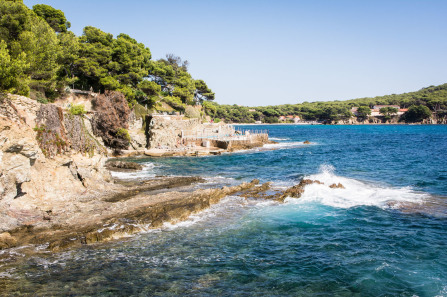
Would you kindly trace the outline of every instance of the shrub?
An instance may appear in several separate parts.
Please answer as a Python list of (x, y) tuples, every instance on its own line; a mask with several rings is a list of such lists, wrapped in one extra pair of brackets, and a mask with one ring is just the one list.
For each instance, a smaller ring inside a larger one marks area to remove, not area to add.
[(185, 116), (189, 118), (200, 118), (200, 111), (199, 111), (195, 108), (191, 106), (187, 106), (185, 109)]
[(128, 128), (128, 122), (130, 111), (126, 99), (123, 94), (115, 91), (106, 91), (106, 93), (97, 96), (92, 102), (94, 108), (96, 112), (93, 117), (92, 126), (94, 134), (102, 138), (105, 145), (115, 149), (126, 149), (129, 143), (128, 140), (123, 137), (123, 131), (121, 137), (117, 133), (119, 130)]
[(84, 105), (80, 104), (78, 105), (72, 105), (69, 110), (69, 113), (72, 115), (82, 115), (86, 113)]
[(131, 138), (127, 129), (121, 128), (119, 128), (116, 133), (118, 137), (123, 138), (127, 140), (129, 143), (131, 140)]

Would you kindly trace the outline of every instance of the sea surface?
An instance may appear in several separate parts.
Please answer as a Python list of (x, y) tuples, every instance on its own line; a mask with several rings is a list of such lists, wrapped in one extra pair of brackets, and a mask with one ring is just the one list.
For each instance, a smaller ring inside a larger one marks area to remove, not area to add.
[[(271, 181), (276, 188), (286, 188), (298, 183), (303, 178), (317, 179), (325, 183), (307, 186), (301, 199), (288, 198), (284, 204), (228, 196), (220, 203), (180, 224), (166, 224), (160, 229), (118, 240), (54, 254), (46, 253), (27, 257), (18, 249), (4, 251), (0, 267), (0, 295), (63, 296), (71, 295), (100, 296), (447, 296), (447, 126), (378, 125), (374, 126), (334, 126), (274, 125), (255, 128), (269, 130), (271, 139), (278, 141), (261, 149), (215, 156), (135, 159), (146, 167), (143, 172), (117, 175), (122, 178), (149, 178), (157, 175), (204, 176), (208, 183), (196, 187), (231, 185), (256, 178), (264, 182)], [(327, 186), (333, 183), (342, 183), (346, 189), (332, 189)], [(309, 139), (310, 145), (302, 144)]]

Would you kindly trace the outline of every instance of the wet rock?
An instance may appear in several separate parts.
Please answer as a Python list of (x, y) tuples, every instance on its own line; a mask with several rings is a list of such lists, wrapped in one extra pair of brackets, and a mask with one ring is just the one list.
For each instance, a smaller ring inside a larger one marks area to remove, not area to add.
[(127, 200), (132, 198), (136, 195), (142, 192), (149, 194), (151, 194), (151, 192), (165, 190), (189, 186), (196, 183), (201, 183), (205, 182), (205, 179), (198, 177), (159, 177), (161, 178), (140, 182), (136, 185), (134, 181), (127, 182), (123, 181), (116, 181), (119, 183), (127, 186), (134, 187), (134, 189), (127, 189), (123, 192), (117, 193), (105, 199), (105, 201), (110, 202), (115, 202)]
[(318, 180), (302, 179), (299, 184), (292, 187), (288, 189), (281, 194), (277, 196), (275, 200), (279, 201), (280, 202), (284, 202), (285, 198), (289, 197), (294, 198), (300, 198), (301, 196), (304, 192), (304, 187), (308, 185), (316, 183), (317, 184), (324, 184), (324, 183)]
[[(242, 193), (238, 195), (245, 198), (253, 198), (268, 199), (269, 196), (268, 195), (266, 192), (270, 190), (271, 188), (272, 183), (270, 181), (259, 186), (257, 186), (247, 191), (242, 192)], [(260, 182), (257, 180), (256, 180), (256, 181)]]
[(345, 189), (345, 187), (340, 183), (336, 184), (336, 183), (332, 184), (328, 187), (332, 188), (336, 188)]
[(306, 144), (311, 144), (311, 142), (307, 140), (302, 143)]
[(106, 163), (107, 168), (110, 169), (117, 169), (136, 170), (142, 170), (143, 168), (144, 167), (140, 164), (134, 162), (116, 161), (110, 161)]

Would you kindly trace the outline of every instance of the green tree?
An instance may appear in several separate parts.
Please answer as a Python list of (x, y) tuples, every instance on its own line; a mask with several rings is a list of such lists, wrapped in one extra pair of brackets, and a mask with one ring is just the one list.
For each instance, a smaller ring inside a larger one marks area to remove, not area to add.
[(56, 88), (57, 78), (57, 73), (60, 67), (60, 66), (57, 62), (60, 50), (59, 42), (55, 33), (44, 20), (36, 16), (31, 16), (31, 26), (30, 31), (26, 31), (21, 33), (18, 40), (22, 51), (26, 53), (27, 62), (31, 65), (30, 66), (27, 71), (31, 79), (30, 84), (31, 88), (44, 92), (48, 95), (53, 94)]
[(402, 115), (402, 119), (406, 122), (420, 122), (431, 117), (431, 113), (428, 107), (421, 105), (412, 105), (405, 114)]
[(57, 60), (60, 49), (59, 42), (53, 29), (42, 18), (38, 16), (24, 5), (22, 1), (16, 0), (14, 1), (0, 1), (0, 38), (6, 42), (11, 61), (19, 61), (23, 59), (29, 66), (24, 69), (24, 73), (29, 79), (30, 87), (48, 94), (53, 94), (56, 88), (57, 74), (59, 67)]
[(151, 51), (141, 43), (139, 43), (128, 35), (124, 34), (119, 34), (112, 44), (112, 62), (109, 68), (109, 73), (114, 77), (122, 84), (130, 84), (135, 88), (138, 83), (142, 81), (143, 77), (147, 76), (148, 74), (149, 63), (151, 58)]
[(64, 13), (60, 10), (58, 10), (48, 5), (42, 4), (38, 4), (33, 6), (33, 10), (36, 14), (44, 19), (50, 26), (54, 31), (59, 33), (62, 32), (66, 32), (71, 26), (70, 22), (68, 22), (66, 18)]
[(74, 84), (78, 79), (76, 75), (76, 64), (75, 64), (79, 57), (79, 42), (77, 37), (71, 32), (67, 32), (58, 34), (58, 38), (60, 47), (59, 55), (57, 61), (60, 66), (58, 73), (58, 77), (60, 82), (60, 87)]
[(115, 67), (115, 63), (111, 63), (112, 57), (112, 51), (113, 35), (102, 31), (99, 29), (89, 26), (88, 26), (83, 29), (83, 34), (79, 39), (79, 57), (75, 62), (75, 73), (79, 79), (76, 85), (77, 88), (84, 89), (88, 89), (92, 88), (96, 91), (104, 91), (104, 87), (100, 82), (101, 78), (108, 76), (109, 68)]
[(145, 93), (146, 95), (151, 96), (159, 95), (161, 91), (161, 86), (152, 81), (146, 80), (144, 80), (140, 82), (137, 87)]
[(27, 83), (27, 79), (24, 73), (27, 68), (29, 64), (26, 63), (26, 57), (23, 52), (16, 60), (11, 58), (5, 41), (1, 40), (0, 43), (0, 92), (16, 93), (22, 95), (28, 95), (29, 89)]
[(370, 114), (371, 116), (371, 108), (370, 110), (369, 106), (359, 106), (357, 110), (357, 117), (362, 120), (365, 120)]
[(390, 120), (392, 116), (392, 115), (396, 115), (398, 111), (398, 109), (393, 107), (384, 107), (379, 110), (379, 112), (383, 115), (385, 120)]
[(195, 91), (195, 99), (200, 101), (203, 102), (203, 100), (214, 100), (215, 98), (215, 93), (212, 92), (212, 91), (203, 80), (196, 80), (194, 81), (196, 90)]
[(0, 1), (0, 40), (3, 40), (7, 43), (10, 50), (12, 48), (22, 32), (29, 31), (31, 26), (29, 9), (24, 5), (22, 1)]

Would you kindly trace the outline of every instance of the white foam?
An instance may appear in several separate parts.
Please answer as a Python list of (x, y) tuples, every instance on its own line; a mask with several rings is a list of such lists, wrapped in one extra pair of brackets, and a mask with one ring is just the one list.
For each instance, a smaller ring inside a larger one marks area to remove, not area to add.
[(152, 163), (142, 163), (143, 169), (138, 171), (124, 172), (115, 171), (111, 171), (111, 174), (113, 178), (122, 179), (130, 179), (151, 178), (156, 176), (156, 175), (153, 169), (160, 166), (156, 166)]
[(218, 217), (222, 218), (228, 216), (233, 216), (237, 212), (247, 208), (260, 207), (264, 207), (272, 205), (279, 204), (277, 202), (269, 200), (256, 200), (256, 201), (237, 196), (227, 196), (218, 203), (211, 206), (207, 209), (195, 214), (190, 215), (187, 220), (182, 221), (177, 223), (171, 223), (167, 222), (163, 224), (161, 230), (172, 230), (178, 228), (186, 228), (196, 224), (214, 217)]
[(280, 143), (270, 144), (266, 144), (262, 147), (264, 148), (271, 149), (287, 149), (291, 148), (302, 147), (311, 145), (315, 145), (317, 143), (305, 144), (303, 143), (305, 142), (282, 142)]
[[(320, 173), (304, 177), (305, 179), (318, 180), (325, 184), (311, 184), (306, 186), (303, 194), (300, 199), (287, 198), (285, 202), (292, 203), (307, 203), (312, 202), (339, 208), (347, 208), (364, 205), (367, 206), (375, 206), (383, 208), (397, 207), (405, 203), (422, 203), (430, 196), (424, 193), (416, 192), (410, 187), (395, 188), (375, 184), (371, 184), (349, 178), (338, 176), (334, 174), (335, 168), (329, 165), (323, 165), (320, 169)], [(329, 185), (341, 183), (346, 188), (330, 188)]]
[(283, 141), (291, 139), (289, 138), (283, 138), (269, 137), (269, 140), (276, 141)]

